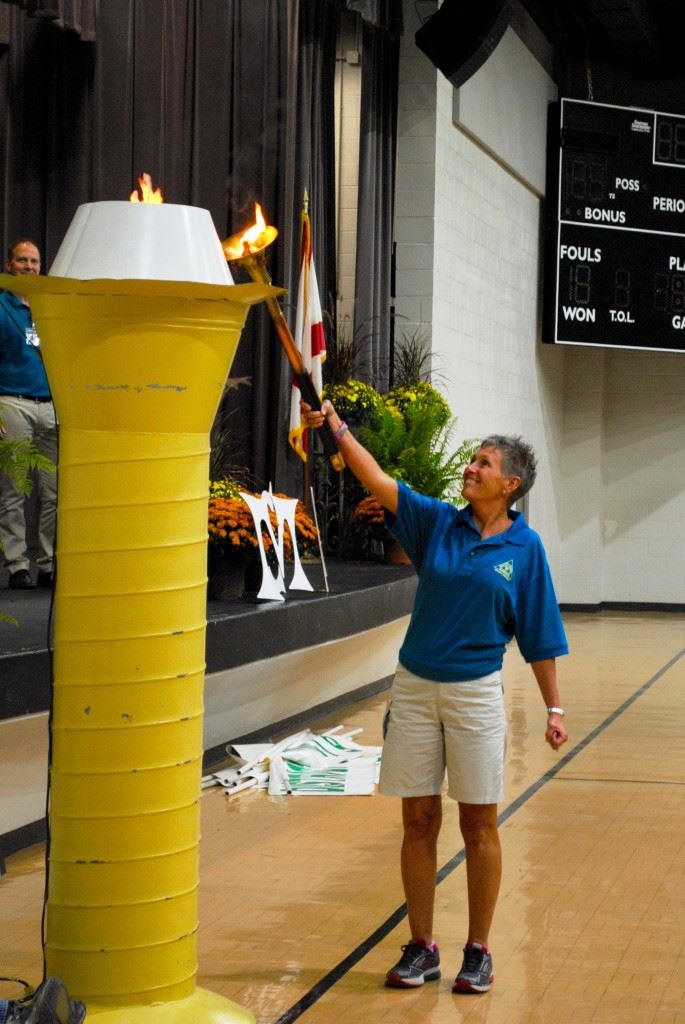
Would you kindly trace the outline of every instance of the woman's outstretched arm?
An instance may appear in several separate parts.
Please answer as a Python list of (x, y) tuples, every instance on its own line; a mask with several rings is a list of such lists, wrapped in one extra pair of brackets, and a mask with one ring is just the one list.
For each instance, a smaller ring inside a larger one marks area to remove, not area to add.
[(323, 425), (325, 418), (328, 422), (328, 427), (334, 432), (342, 456), (347, 466), (355, 476), (376, 498), (383, 507), (393, 514), (397, 512), (398, 498), (398, 482), (384, 472), (374, 458), (352, 434), (349, 429), (341, 431), (342, 422), (330, 401), (325, 400), (320, 411), (314, 410), (306, 403), (302, 403), (303, 420), (308, 427), (318, 428)]

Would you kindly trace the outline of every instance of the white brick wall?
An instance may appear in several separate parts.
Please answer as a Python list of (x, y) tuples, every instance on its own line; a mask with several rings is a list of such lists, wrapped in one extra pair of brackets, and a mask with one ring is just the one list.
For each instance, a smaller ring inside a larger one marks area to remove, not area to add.
[(559, 479), (561, 538), (561, 589), (563, 599), (573, 603), (592, 604), (608, 599), (603, 586), (603, 559), (601, 517), (602, 513), (602, 490), (603, 412), (607, 351), (600, 349), (570, 349), (565, 349), (561, 470)]
[[(422, 326), (431, 333), (434, 366), (458, 420), (455, 441), (492, 432), (522, 434), (537, 447), (541, 464), (540, 479), (530, 498), (530, 516), (546, 541), (552, 562), (557, 558), (559, 527), (553, 493), (554, 464), (546, 452), (558, 450), (562, 380), (558, 371), (564, 353), (538, 360), (540, 197), (475, 140), (479, 104), (477, 85), (469, 87), (469, 135), (452, 123), (453, 88), (416, 49), (412, 37), (416, 26), (414, 4), (405, 6), (406, 28), (403, 47), (413, 57), (401, 63), (400, 126), (397, 209), (397, 308), (413, 326)], [(488, 106), (488, 146), (497, 138), (497, 122)], [(518, 133), (525, 133), (530, 104), (520, 107)], [(537, 123), (531, 137), (544, 147), (544, 134)], [(544, 164), (544, 151), (528, 162), (537, 169)], [(509, 162), (516, 162), (516, 152), (509, 150)], [(542, 69), (530, 57), (539, 78)], [(491, 96), (495, 87), (489, 80), (487, 94)], [(508, 42), (509, 49), (520, 49), (520, 44)], [(508, 125), (508, 138), (517, 132)]]
[[(530, 520), (545, 540), (561, 602), (594, 604), (604, 601), (685, 603), (685, 356), (542, 345), (539, 339), (541, 240), (540, 168), (544, 163), (544, 136), (538, 119), (551, 94), (551, 81), (508, 31), (494, 56), (464, 87), (460, 115), (467, 119), (466, 133), (452, 123), (453, 87), (415, 47), (416, 4), (405, 1), (405, 32), (401, 65), (397, 203), (397, 307), (409, 330), (422, 327), (432, 338), (434, 364), (459, 419), (455, 441), (493, 431), (522, 434), (536, 446), (540, 464), (538, 481), (530, 496)], [(493, 117), (493, 96), (502, 97)], [(530, 102), (532, 87), (539, 102)]]
[(604, 543), (605, 600), (620, 601), (685, 602), (685, 356), (636, 352), (608, 353), (604, 398), (602, 531)]
[(564, 471), (560, 489), (564, 497), (562, 522), (564, 599), (573, 602), (645, 602), (682, 604), (685, 600), (685, 359), (681, 355), (655, 353), (568, 348), (565, 353), (564, 407)]

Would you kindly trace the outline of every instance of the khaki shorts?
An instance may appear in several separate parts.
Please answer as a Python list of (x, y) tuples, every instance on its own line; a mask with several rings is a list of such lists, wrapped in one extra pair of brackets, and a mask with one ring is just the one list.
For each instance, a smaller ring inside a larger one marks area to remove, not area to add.
[(380, 789), (381, 793), (406, 797), (440, 795), (446, 768), (448, 779), (448, 796), (462, 803), (491, 804), (500, 802), (504, 795), (504, 762), (506, 747), (506, 723), (501, 672), (465, 682), (443, 683), (423, 679), (398, 666), (385, 716), (384, 727), (385, 739), (381, 762)]

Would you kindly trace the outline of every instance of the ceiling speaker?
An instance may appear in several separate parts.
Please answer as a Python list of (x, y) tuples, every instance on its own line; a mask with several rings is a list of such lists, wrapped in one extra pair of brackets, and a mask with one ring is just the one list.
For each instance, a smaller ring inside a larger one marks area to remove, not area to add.
[(513, 13), (509, 0), (445, 0), (440, 8), (424, 22), (415, 34), (416, 44), (455, 87), (459, 87), (479, 69), (499, 43)]

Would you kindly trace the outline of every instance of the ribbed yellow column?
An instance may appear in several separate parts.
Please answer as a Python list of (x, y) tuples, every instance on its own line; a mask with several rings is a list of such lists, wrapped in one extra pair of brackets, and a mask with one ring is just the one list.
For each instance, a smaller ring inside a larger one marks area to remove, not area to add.
[(21, 278), (21, 290), (29, 294), (60, 423), (50, 828), (46, 955), (48, 974), (60, 976), (100, 1023), (252, 1022), (248, 1011), (196, 986), (197, 895), (206, 597), (208, 434), (249, 306), (275, 290), (257, 286), (224, 287), (143, 281), (121, 282)]

